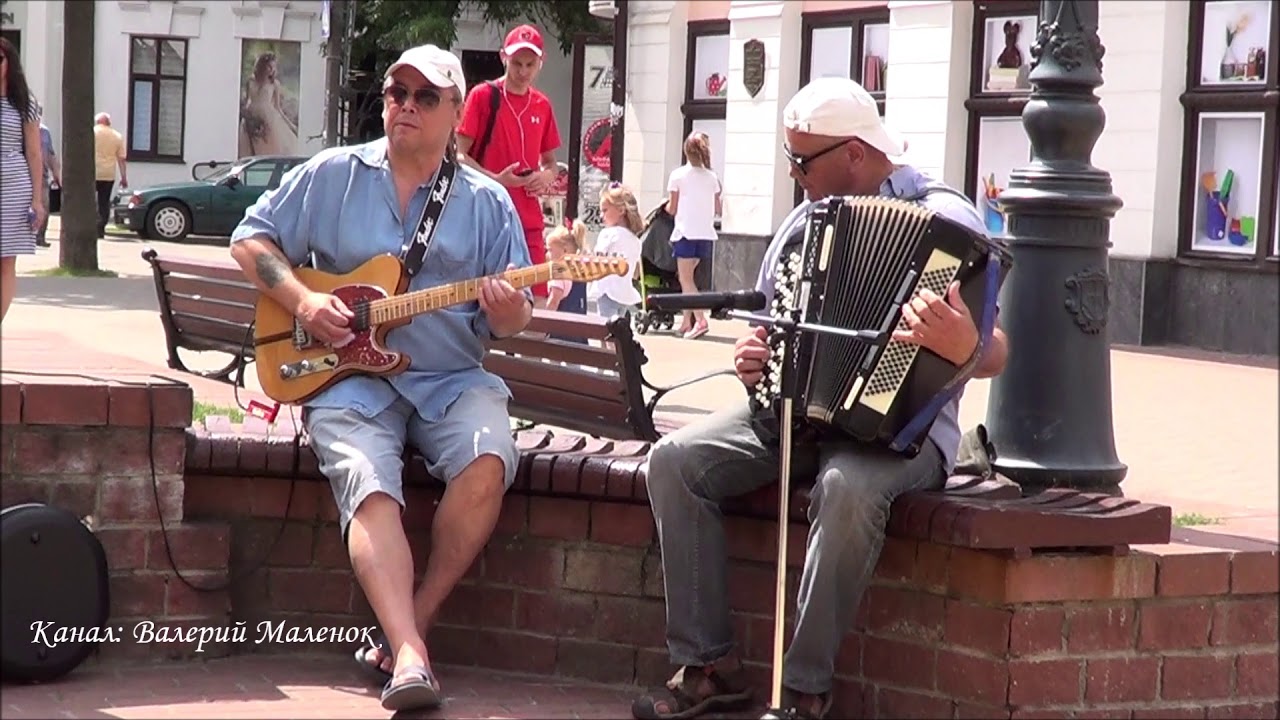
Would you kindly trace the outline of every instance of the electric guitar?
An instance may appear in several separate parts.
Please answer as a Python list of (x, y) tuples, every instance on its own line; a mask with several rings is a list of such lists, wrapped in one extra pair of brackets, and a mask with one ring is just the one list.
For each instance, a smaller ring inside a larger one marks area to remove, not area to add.
[[(338, 348), (313, 338), (290, 312), (266, 295), (260, 295), (255, 310), (255, 359), (259, 381), (264, 393), (279, 403), (301, 403), (348, 376), (357, 373), (387, 376), (405, 371), (411, 363), (407, 355), (385, 349), (385, 338), (391, 329), (408, 324), (415, 316), (477, 299), (482, 277), (406, 293), (409, 278), (400, 259), (390, 254), (374, 257), (347, 274), (333, 274), (307, 268), (296, 269), (297, 276), (311, 290), (335, 295), (355, 314), (349, 325), (355, 339)], [(592, 281), (611, 275), (625, 276), (629, 270), (627, 260), (615, 256), (567, 255), (560, 259), (495, 275), (518, 289), (557, 279)]]

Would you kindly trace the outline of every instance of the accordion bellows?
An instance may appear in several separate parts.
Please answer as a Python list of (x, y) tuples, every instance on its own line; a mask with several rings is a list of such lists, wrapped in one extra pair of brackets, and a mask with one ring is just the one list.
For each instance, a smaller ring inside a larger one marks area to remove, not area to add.
[[(912, 201), (881, 197), (837, 197), (815, 204), (800, 236), (784, 246), (775, 267), (775, 291), (769, 315), (780, 323), (770, 335), (772, 356), (761, 382), (750, 393), (756, 410), (779, 421), (779, 398), (793, 398), (793, 422), (807, 426), (821, 434), (850, 436), (860, 441), (881, 444), (909, 455), (916, 454), (947, 394), (963, 379), (964, 370), (919, 345), (891, 340), (894, 329), (905, 328), (900, 307), (924, 287), (943, 297), (951, 283), (959, 280), (961, 295), (976, 321), (994, 301), (994, 294), (1010, 265), (1007, 250), (1000, 244)], [(873, 332), (875, 340), (806, 331), (787, 332), (787, 322)]]

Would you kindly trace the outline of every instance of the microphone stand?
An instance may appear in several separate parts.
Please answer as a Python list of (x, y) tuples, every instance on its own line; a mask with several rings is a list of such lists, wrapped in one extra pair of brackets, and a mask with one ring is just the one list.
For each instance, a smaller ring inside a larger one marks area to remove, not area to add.
[[(772, 664), (772, 692), (769, 717), (785, 717), (782, 706), (782, 690), (786, 596), (786, 582), (790, 497), (790, 482), (793, 446), (792, 431), (793, 391), (784, 382), (781, 393), (781, 405), (779, 426), (779, 518), (775, 599), (774, 640)], [(879, 341), (885, 333), (871, 330), (852, 330), (801, 322), (795, 320), (734, 310), (724, 305), (708, 309), (714, 319), (738, 319), (781, 330), (789, 340), (801, 332), (835, 335), (870, 343)]]

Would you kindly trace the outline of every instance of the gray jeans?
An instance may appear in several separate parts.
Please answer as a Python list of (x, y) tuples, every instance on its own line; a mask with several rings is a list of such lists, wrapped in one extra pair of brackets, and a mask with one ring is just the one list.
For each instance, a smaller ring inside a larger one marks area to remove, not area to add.
[[(745, 399), (664, 437), (652, 448), (646, 479), (661, 546), (667, 608), (667, 641), (673, 664), (704, 666), (726, 655), (733, 647), (727, 580), (726, 542), (719, 503), (727, 498), (744, 494), (776, 481), (778, 465), (776, 446), (756, 435)], [(801, 693), (820, 694), (830, 690), (838, 648), (853, 618), (881, 550), (890, 503), (897, 495), (911, 490), (940, 488), (945, 480), (942, 456), (931, 441), (911, 460), (890, 451), (849, 441), (796, 447), (793, 456), (793, 477), (816, 479), (808, 512), (810, 523), (806, 557), (800, 581), (795, 632), (784, 659), (784, 685)], [(758, 590), (773, 595), (774, 585)]]

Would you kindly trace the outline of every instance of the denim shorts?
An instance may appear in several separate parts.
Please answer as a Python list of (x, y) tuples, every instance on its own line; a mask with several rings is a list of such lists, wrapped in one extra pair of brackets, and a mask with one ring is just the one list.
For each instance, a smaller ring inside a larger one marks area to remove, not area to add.
[(709, 240), (700, 240), (682, 239), (672, 243), (673, 247), (673, 256), (679, 259), (690, 259), (711, 260), (713, 253), (713, 241)]
[(371, 493), (382, 492), (393, 498), (403, 508), (405, 503), (402, 485), (404, 448), (407, 441), (420, 451), (431, 475), (448, 483), (481, 455), (492, 454), (503, 461), (505, 487), (509, 489), (513, 483), (519, 459), (511, 428), (506, 394), (490, 387), (474, 387), (463, 392), (448, 408), (443, 418), (435, 422), (425, 422), (408, 400), (399, 397), (387, 410), (371, 418), (354, 409), (308, 408), (305, 423), (322, 473), (329, 479), (337, 507), (343, 537), (357, 508)]

